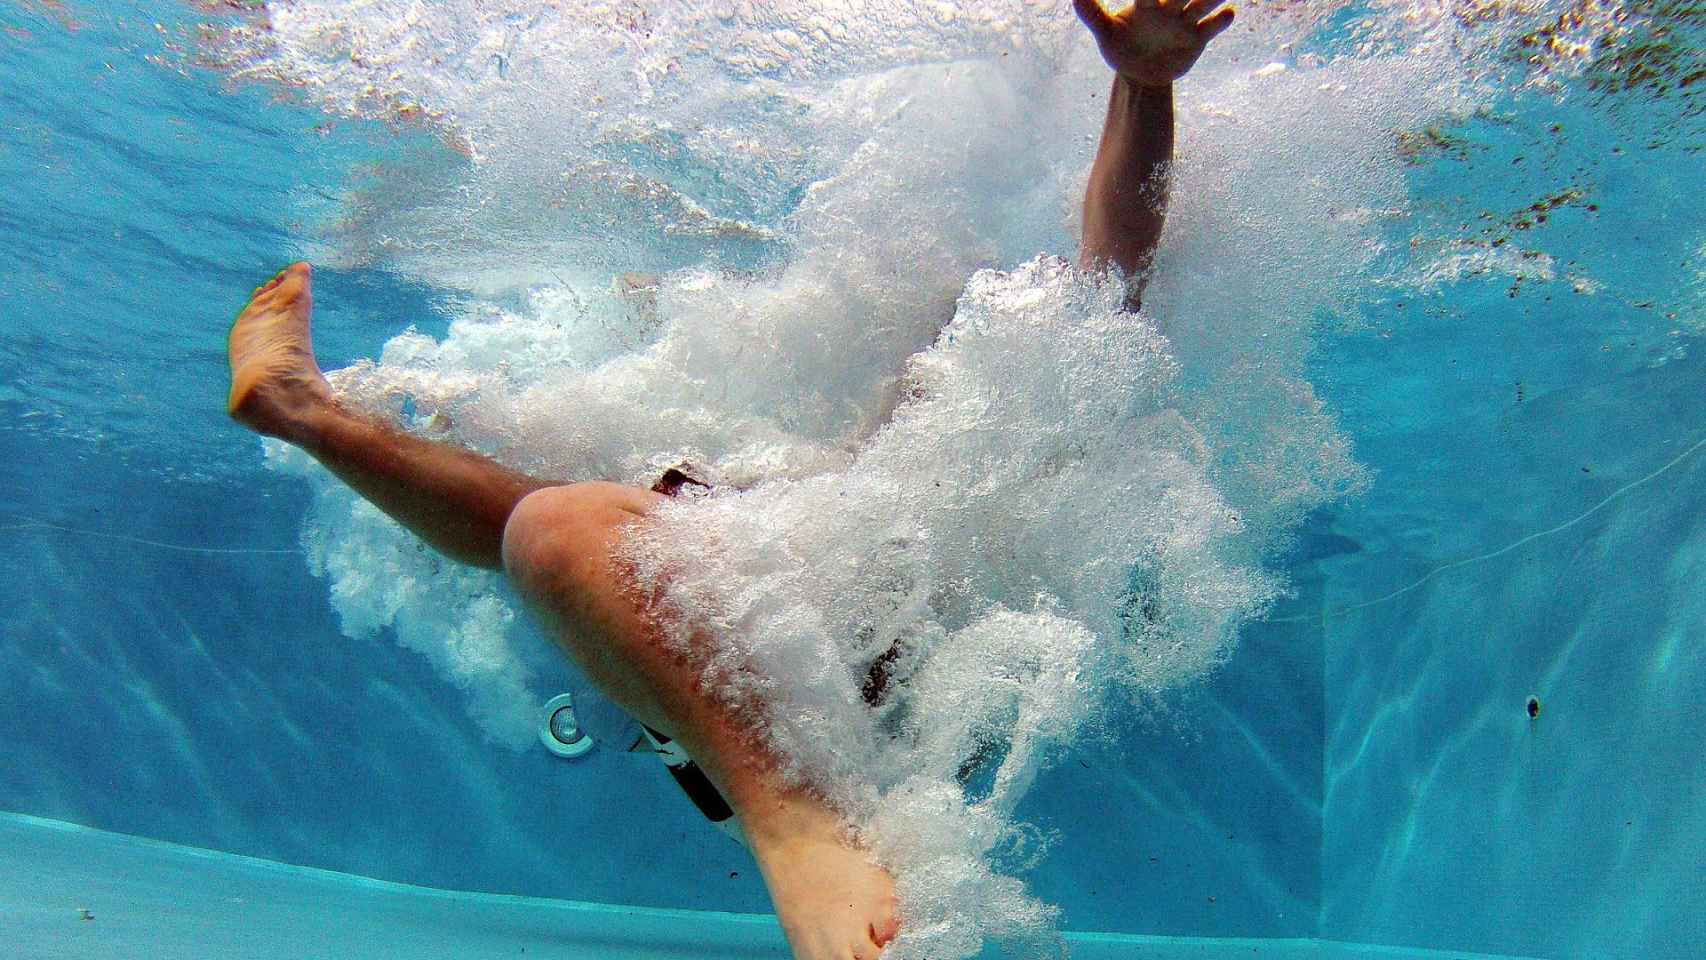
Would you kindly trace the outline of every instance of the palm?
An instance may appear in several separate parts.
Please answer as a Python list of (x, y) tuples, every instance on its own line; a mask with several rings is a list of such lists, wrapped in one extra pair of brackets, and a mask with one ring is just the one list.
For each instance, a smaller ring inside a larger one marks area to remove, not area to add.
[(1122, 76), (1142, 85), (1162, 85), (1178, 79), (1191, 69), (1209, 42), (1232, 23), (1232, 9), (1217, 10), (1226, 0), (1138, 0), (1117, 14), (1108, 14), (1097, 0), (1074, 0), (1075, 11), (1090, 29), (1106, 62)]

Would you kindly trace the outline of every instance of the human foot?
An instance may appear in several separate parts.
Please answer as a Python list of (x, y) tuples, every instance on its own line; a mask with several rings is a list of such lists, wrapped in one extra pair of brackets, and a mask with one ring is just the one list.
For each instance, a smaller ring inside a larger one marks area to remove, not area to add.
[(227, 409), (231, 416), (256, 432), (296, 442), (304, 441), (311, 428), (312, 414), (331, 403), (331, 391), (313, 356), (309, 328), (311, 309), (311, 268), (304, 262), (286, 268), (266, 284), (256, 289), (250, 302), (235, 321), (228, 338), (231, 380)]
[(849, 841), (839, 817), (819, 802), (793, 799), (761, 824), (744, 824), (795, 960), (874, 960), (897, 934), (899, 925), (892, 877), (870, 860), (868, 854)]

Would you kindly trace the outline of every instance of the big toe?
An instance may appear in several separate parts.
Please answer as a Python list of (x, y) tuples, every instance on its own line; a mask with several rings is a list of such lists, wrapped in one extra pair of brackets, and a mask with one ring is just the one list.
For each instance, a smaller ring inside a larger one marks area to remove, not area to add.
[(296, 262), (280, 271), (271, 279), (253, 291), (252, 299), (260, 299), (274, 294), (288, 298), (299, 294), (308, 288), (311, 282), (311, 266), (305, 262)]
[(852, 952), (855, 960), (877, 960), (898, 934), (899, 920), (893, 897), (887, 897), (874, 904), (862, 938), (855, 945)]
[(281, 298), (292, 299), (308, 292), (311, 285), (311, 266), (304, 261), (293, 264), (280, 273), (271, 286), (272, 291)]
[(885, 947), (898, 935), (900, 924), (899, 918), (892, 902), (884, 904), (879, 913), (871, 922), (868, 929), (868, 935), (873, 944), (880, 948)]

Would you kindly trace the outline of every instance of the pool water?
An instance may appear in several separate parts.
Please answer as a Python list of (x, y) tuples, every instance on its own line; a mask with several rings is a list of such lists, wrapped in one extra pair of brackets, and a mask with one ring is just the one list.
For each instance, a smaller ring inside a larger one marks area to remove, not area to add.
[[(152, 1), (0, 5), (0, 546), (9, 575), (0, 581), (0, 895), (22, 956), (783, 955), (751, 860), (695, 815), (613, 712), (515, 622), (478, 628), (498, 585), (441, 568), (224, 418), (223, 330), (252, 287), (292, 258), (315, 260), (316, 346), (327, 370), (382, 356), (350, 389), (451, 411), (469, 441), (550, 463), (545, 415), (503, 434), (510, 398), (539, 387), (558, 416), (577, 397), (636, 388), (596, 373), (669, 339), (607, 302), (611, 273), (712, 271), (669, 295), (706, 329), (786, 287), (786, 265), (844, 250), (845, 288), (786, 294), (807, 305), (845, 293), (902, 343), (926, 328), (861, 272), (895, 251), (857, 238), (924, 229), (948, 251), (908, 277), (953, 296), (978, 267), (1018, 271), (1036, 254), (1071, 252), (1069, 215), (1097, 117), (1094, 65), (1048, 5), (998, 4), (953, 20), (930, 4), (886, 3), (813, 33), (795, 5), (703, 10), (727, 46), (711, 66), (671, 45), (670, 4), (647, 5), (651, 34), (585, 4), (590, 36), (635, 37), (600, 53), (535, 5), (272, 3), (273, 31), (255, 10)], [(1154, 682), (1111, 688), (1080, 729), (1056, 703), (1034, 714), (1051, 734), (985, 862), (993, 877), (1019, 876), (1074, 956), (1349, 956), (1696, 957), (1706, 942), (1706, 761), (1698, 747), (1706, 685), (1706, 229), (1701, 196), (1706, 18), (1686, 3), (1578, 4), (1254, 4), (1181, 90), (1182, 167), (1174, 219), (1151, 300), (1181, 368), (1160, 390), (1222, 459), (1192, 477), (1267, 531), (1259, 546), (1233, 538), (1206, 571), (1267, 570), (1284, 591), (1231, 617), (1200, 665), (1155, 656)], [(573, 688), (600, 745), (582, 761), (562, 762), (531, 741), (537, 703)], [(842, 414), (805, 411), (773, 431), (785, 470), (865, 476), (824, 452)], [(591, 147), (579, 111), (527, 109), (542, 90), (574, 101), (601, 69), (618, 71)], [(973, 88), (994, 132), (927, 137)], [(717, 426), (688, 437), (737, 472), (748, 435)], [(638, 455), (593, 425), (572, 448), (626, 470)], [(962, 231), (906, 220), (882, 189), (968, 219)], [(777, 346), (858, 323), (851, 311), (814, 327), (774, 327)], [(675, 72), (714, 80), (701, 104), (671, 102)], [(752, 408), (815, 386), (790, 381), (750, 397)], [(866, 168), (867, 198), (841, 163), (887, 149)], [(999, 333), (1006, 300), (972, 301)], [(1089, 490), (1066, 520), (1100, 517)], [(853, 369), (883, 357), (849, 339)], [(845, 234), (798, 211), (849, 217)], [(507, 358), (514, 380), (481, 379)]]

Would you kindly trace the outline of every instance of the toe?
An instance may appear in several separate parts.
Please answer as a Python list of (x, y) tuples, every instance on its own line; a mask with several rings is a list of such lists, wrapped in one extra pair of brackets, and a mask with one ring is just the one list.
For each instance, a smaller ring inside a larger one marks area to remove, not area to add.
[(307, 292), (311, 279), (311, 269), (307, 263), (297, 263), (289, 267), (279, 275), (271, 289), (274, 295), (285, 300), (291, 300)]
[(259, 287), (256, 288), (254, 296), (258, 296), (275, 288), (285, 277), (289, 271), (289, 267), (278, 272), (275, 276)]
[(867, 925), (864, 938), (854, 946), (853, 953), (855, 960), (878, 960), (886, 947), (893, 941), (898, 932), (898, 923), (891, 909), (883, 913)]
[(869, 925), (868, 934), (872, 942), (879, 947), (885, 947), (898, 935), (900, 923), (895, 903), (892, 898), (884, 904), (878, 917)]
[(254, 295), (258, 296), (276, 289), (290, 280), (296, 280), (305, 283), (310, 279), (311, 267), (307, 262), (296, 262), (280, 271), (266, 283), (256, 289)]

